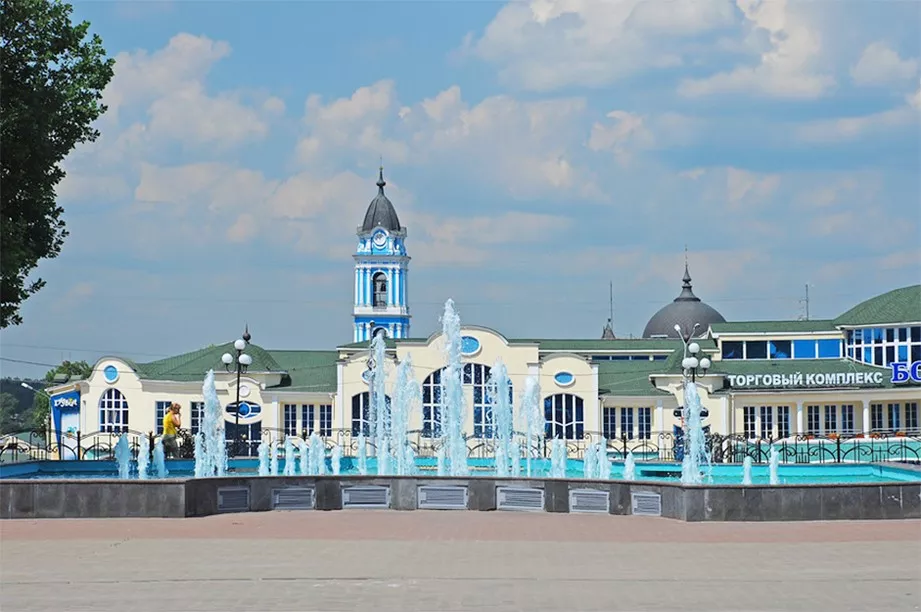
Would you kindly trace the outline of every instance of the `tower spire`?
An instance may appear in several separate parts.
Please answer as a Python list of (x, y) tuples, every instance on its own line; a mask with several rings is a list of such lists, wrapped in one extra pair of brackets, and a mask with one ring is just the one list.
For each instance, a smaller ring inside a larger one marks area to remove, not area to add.
[(379, 195), (384, 193), (383, 189), (386, 184), (383, 176), (383, 172), (382, 157), (381, 159), (379, 169), (379, 178), (376, 184), (379, 188)]

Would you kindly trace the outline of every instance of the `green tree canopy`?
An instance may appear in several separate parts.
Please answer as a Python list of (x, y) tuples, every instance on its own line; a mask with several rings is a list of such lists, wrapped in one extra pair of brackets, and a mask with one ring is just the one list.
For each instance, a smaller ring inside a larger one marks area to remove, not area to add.
[(79, 143), (95, 141), (99, 134), (91, 125), (107, 108), (100, 103), (102, 91), (112, 78), (114, 59), (107, 58), (99, 35), (88, 37), (89, 23), (72, 24), (71, 19), (72, 6), (56, 0), (0, 0), (0, 140), (2, 147), (0, 158), (0, 230), (3, 234), (0, 247), (0, 328), (21, 323), (20, 305), (45, 285), (42, 279), (26, 280), (41, 259), (57, 257), (67, 235), (61, 207), (57, 205), (55, 188), (65, 175), (59, 164)]
[(9, 393), (0, 393), (0, 434), (18, 433), (26, 429), (23, 423), (23, 416), (21, 413), (19, 403), (16, 397)]

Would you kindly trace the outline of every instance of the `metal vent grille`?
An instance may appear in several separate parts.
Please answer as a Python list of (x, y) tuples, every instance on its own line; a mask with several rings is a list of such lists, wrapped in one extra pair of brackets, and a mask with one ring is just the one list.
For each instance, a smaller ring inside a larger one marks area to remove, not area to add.
[(272, 497), (274, 510), (306, 510), (313, 509), (315, 505), (314, 487), (288, 487), (290, 488), (274, 489)]
[(349, 486), (342, 489), (343, 508), (389, 508), (390, 504), (390, 488), (387, 486)]
[(632, 515), (655, 516), (661, 516), (661, 495), (655, 493), (643, 492), (635, 492), (631, 494), (632, 510)]
[(523, 487), (497, 487), (497, 509), (502, 510), (529, 511), (542, 511), (544, 508), (544, 490), (542, 489)]
[(217, 490), (218, 500), (218, 512), (240, 512), (249, 510), (249, 488), (245, 487), (224, 487)]
[(465, 510), (467, 507), (468, 489), (464, 486), (452, 486), (420, 485), (417, 490), (418, 492), (418, 509), (448, 509)]
[(581, 489), (579, 490), (571, 490), (569, 496), (569, 506), (571, 512), (588, 513), (603, 513), (607, 514), (609, 510), (610, 491), (606, 491), (591, 489)]

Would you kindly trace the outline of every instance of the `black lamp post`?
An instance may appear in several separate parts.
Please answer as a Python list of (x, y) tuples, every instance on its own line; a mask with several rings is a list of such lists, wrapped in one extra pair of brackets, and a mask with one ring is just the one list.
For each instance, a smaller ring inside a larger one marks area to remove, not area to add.
[(236, 371), (236, 385), (235, 420), (233, 456), (238, 456), (239, 452), (240, 430), (239, 431), (240, 393), (240, 388), (241, 376), (252, 363), (252, 357), (244, 352), (251, 338), (247, 325), (242, 337), (234, 342), (235, 356), (230, 353), (223, 353), (221, 360), (228, 372)]

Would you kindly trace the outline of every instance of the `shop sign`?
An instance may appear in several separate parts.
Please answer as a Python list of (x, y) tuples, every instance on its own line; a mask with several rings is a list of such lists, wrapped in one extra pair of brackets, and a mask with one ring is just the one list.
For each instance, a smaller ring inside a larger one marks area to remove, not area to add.
[(910, 382), (921, 383), (921, 361), (916, 361), (912, 363), (904, 362), (895, 362), (890, 364), (892, 372), (890, 383), (899, 384)]
[(870, 385), (882, 385), (886, 381), (883, 372), (844, 372), (822, 373), (807, 373), (795, 372), (788, 374), (764, 374), (726, 375), (731, 387), (736, 388), (815, 388)]

